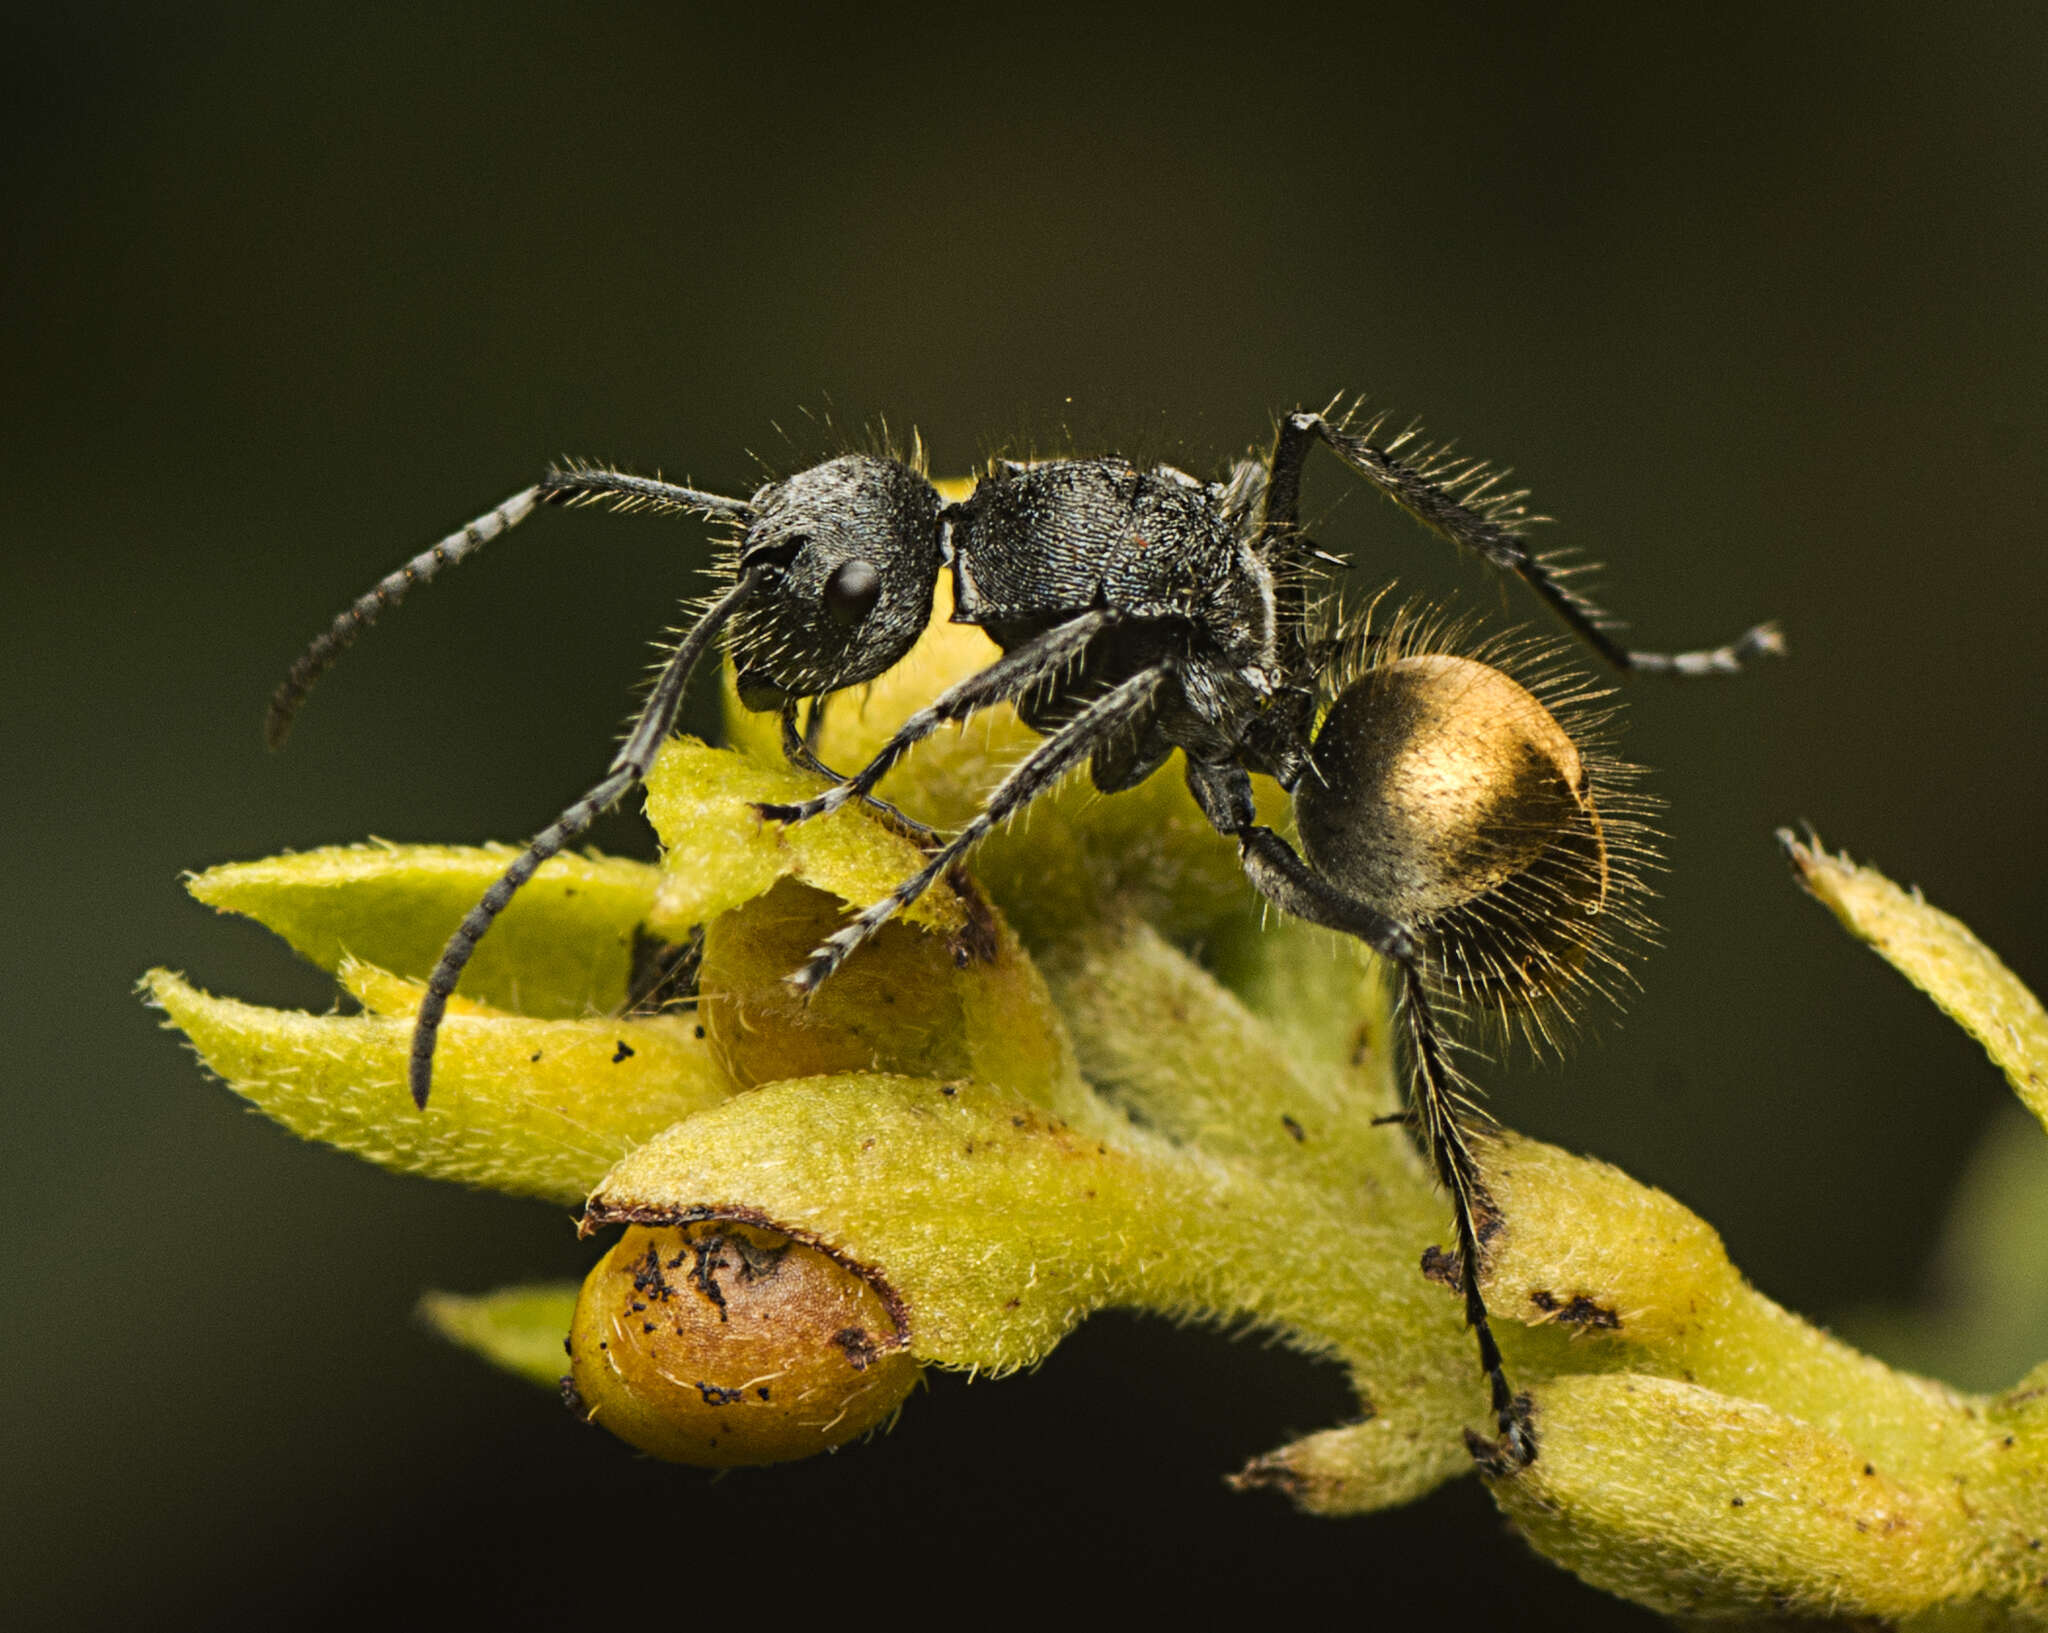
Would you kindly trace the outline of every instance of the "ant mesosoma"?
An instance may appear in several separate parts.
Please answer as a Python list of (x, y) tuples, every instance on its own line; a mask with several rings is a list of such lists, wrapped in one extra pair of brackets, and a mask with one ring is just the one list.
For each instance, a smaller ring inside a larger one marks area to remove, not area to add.
[[(532, 841), (457, 927), (429, 979), (412, 1038), (410, 1088), (423, 1108), (445, 1006), (478, 941), (531, 875), (647, 775), (697, 663), (724, 630), (746, 708), (779, 713), (787, 758), (833, 780), (816, 798), (760, 808), (765, 819), (795, 824), (863, 799), (912, 746), (944, 725), (1007, 702), (1044, 738), (951, 838), (920, 829), (926, 864), (819, 946), (788, 981), (807, 995), (992, 830), (1082, 765), (1105, 794), (1132, 787), (1180, 749), (1190, 792), (1213, 827), (1236, 842), (1251, 885), (1281, 910), (1357, 938), (1396, 966), (1411, 1068), (1408, 1123), (1454, 1205), (1458, 1283), (1502, 1440), (1474, 1450), (1507, 1468), (1535, 1457), (1533, 1430), (1505, 1375), (1480, 1288), (1482, 1237), (1493, 1216), (1466, 1126), (1478, 1113), (1437, 1014), (1445, 996), (1471, 996), (1503, 1014), (1532, 1011), (1574, 980), (1626, 875), (1600, 816), (1597, 764), (1534, 693), (1485, 660), (1380, 646), (1348, 680), (1318, 630), (1310, 584), (1324, 556), (1298, 525), (1303, 464), (1318, 442), (1416, 521), (1521, 578), (1616, 670), (1722, 674), (1781, 644), (1767, 624), (1720, 648), (1674, 654), (1629, 650), (1556, 564), (1526, 547), (1524, 493), (1502, 491), (1491, 467), (1348, 418), (1298, 411), (1283, 419), (1268, 457), (1240, 460), (1220, 484), (1108, 457), (994, 464), (963, 501), (945, 504), (916, 459), (845, 454), (735, 499), (592, 466), (559, 469), (383, 578), (310, 646), (272, 700), (266, 735), (279, 747), (311, 685), (384, 609), (548, 503), (689, 512), (728, 524), (736, 537), (729, 579), (672, 651), (606, 776)], [(911, 715), (865, 766), (843, 778), (818, 762), (799, 726), (799, 707), (877, 678), (901, 659), (927, 626), (939, 574), (951, 570), (955, 620), (982, 628), (1003, 654)], [(1251, 774), (1266, 773), (1291, 794), (1303, 854), (1256, 817)]]

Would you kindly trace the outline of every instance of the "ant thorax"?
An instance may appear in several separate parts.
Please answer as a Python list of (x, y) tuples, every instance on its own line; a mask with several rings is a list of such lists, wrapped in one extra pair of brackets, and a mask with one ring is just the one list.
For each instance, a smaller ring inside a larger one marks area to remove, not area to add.
[(1014, 645), (1020, 632), (1102, 606), (1131, 619), (1183, 619), (1217, 626), (1271, 624), (1255, 610), (1256, 598), (1241, 581), (1239, 541), (1221, 507), (1222, 491), (1166, 467), (1143, 472), (1123, 460), (1061, 460), (1029, 466), (997, 466), (954, 511), (955, 620), (979, 625), (1005, 645)]
[(1028, 724), (1052, 730), (1110, 686), (1154, 667), (1171, 669), (1170, 682), (1146, 719), (1133, 721), (1130, 739), (1094, 756), (1094, 779), (1105, 792), (1129, 786), (1179, 747), (1196, 759), (1234, 760), (1243, 747), (1246, 725), (1284, 683), (1274, 572), (1251, 538), (1225, 484), (1206, 484), (1170, 466), (1141, 470), (1123, 459), (1096, 459), (996, 465), (950, 513), (956, 621), (978, 625), (1006, 650), (1015, 650), (1058, 626), (1090, 613), (1108, 620), (1074, 664), (1019, 702)]

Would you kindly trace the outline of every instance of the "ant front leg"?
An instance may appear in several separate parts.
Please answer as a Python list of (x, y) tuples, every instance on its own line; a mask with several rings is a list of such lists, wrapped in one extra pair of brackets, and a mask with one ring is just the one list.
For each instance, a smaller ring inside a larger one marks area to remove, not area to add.
[(1244, 872), (1263, 897), (1294, 916), (1356, 937), (1402, 969), (1401, 1007), (1412, 1057), (1407, 1122), (1418, 1136), (1441, 1186), (1451, 1199), (1459, 1249), (1457, 1273), (1467, 1324), (1473, 1331), (1500, 1439), (1492, 1444), (1467, 1436), (1476, 1459), (1506, 1471), (1534, 1461), (1536, 1448), (1528, 1398), (1516, 1396), (1508, 1380), (1480, 1285), (1483, 1226), (1497, 1218), (1468, 1138), (1467, 1119), (1482, 1117), (1474, 1101), (1476, 1090), (1454, 1065), (1426, 986), (1421, 948), (1410, 930), (1323, 882), (1280, 833), (1258, 823), (1249, 775), (1236, 765), (1205, 765), (1188, 762), (1187, 784), (1216, 830), (1239, 841)]
[(1414, 428), (1377, 443), (1382, 421), (1375, 419), (1355, 429), (1348, 418), (1333, 422), (1320, 413), (1296, 411), (1282, 422), (1272, 456), (1260, 546), (1267, 547), (1297, 528), (1303, 466), (1310, 448), (1319, 440), (1389, 500), (1428, 529), (1479, 555), (1495, 568), (1516, 574), (1553, 608), (1579, 637), (1618, 670), (1694, 677), (1738, 672), (1749, 658), (1784, 653), (1783, 635), (1774, 623), (1758, 624), (1733, 641), (1714, 648), (1672, 653), (1627, 648), (1616, 637), (1616, 621), (1566, 581), (1566, 569), (1530, 549), (1524, 529), (1532, 521), (1522, 503), (1526, 491), (1500, 491), (1503, 475), (1484, 462), (1420, 443)]
[[(807, 821), (826, 814), (855, 798), (866, 799), (879, 782), (911, 748), (948, 723), (964, 720), (981, 709), (1018, 698), (1078, 659), (1090, 641), (1117, 622), (1117, 614), (1096, 610), (1067, 621), (1004, 654), (997, 661), (948, 689), (933, 703), (909, 716), (862, 770), (811, 799), (790, 804), (761, 804), (756, 809), (763, 818), (786, 823)], [(793, 716), (785, 725), (785, 750), (795, 730)]]
[[(835, 784), (843, 784), (848, 780), (817, 757), (815, 743), (825, 698), (812, 699), (810, 717), (804, 728), (798, 728), (796, 715), (797, 703), (793, 699), (782, 705), (779, 720), (782, 751), (791, 765), (820, 776)], [(864, 793), (861, 798), (865, 806), (927, 850), (941, 839), (938, 831), (910, 817), (894, 805)], [(764, 811), (784, 807), (762, 807)]]

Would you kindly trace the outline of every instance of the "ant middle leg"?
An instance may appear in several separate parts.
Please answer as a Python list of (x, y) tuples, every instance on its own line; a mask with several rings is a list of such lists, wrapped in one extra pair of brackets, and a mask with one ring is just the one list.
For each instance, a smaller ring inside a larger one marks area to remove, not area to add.
[(1170, 663), (1145, 668), (1095, 699), (1040, 745), (998, 785), (981, 811), (956, 835), (928, 858), (924, 866), (822, 943), (786, 981), (805, 996), (814, 991), (838, 969), (848, 956), (918, 898), (996, 827), (1055, 786), (1097, 750), (1132, 729), (1150, 711), (1171, 673)]

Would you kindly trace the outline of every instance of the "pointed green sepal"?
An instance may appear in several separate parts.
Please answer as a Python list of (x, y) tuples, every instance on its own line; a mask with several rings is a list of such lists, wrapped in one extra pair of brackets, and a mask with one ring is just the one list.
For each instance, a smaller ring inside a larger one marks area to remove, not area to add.
[(1779, 836), (1802, 886), (1824, 904), (1850, 932), (1868, 944), (1983, 1046), (2035, 1118), (2048, 1125), (2048, 1009), (1967, 926), (1876, 871), (1781, 831)]
[(168, 971), (146, 977), (146, 993), (187, 1036), (208, 1067), (269, 1116), (300, 1136), (345, 1149), (388, 1168), (571, 1204), (579, 1202), (625, 1152), (679, 1119), (725, 1100), (733, 1087), (688, 1015), (551, 1021), (514, 1016), (451, 1013), (441, 1031), (433, 1098), (425, 1112), (414, 1108), (405, 1081), (413, 1025), (409, 1014), (341, 1016), (280, 1011), (207, 995)]
[[(519, 854), (509, 846), (464, 847), (376, 844), (336, 847), (211, 868), (188, 881), (193, 896), (218, 910), (261, 921), (321, 969), (336, 970), (346, 956), (414, 979), (425, 979), (459, 921)], [(564, 855), (545, 864), (481, 940), (458, 989), (462, 994), (534, 1016), (571, 1016), (618, 1007), (625, 1000), (635, 929), (647, 918), (659, 874), (650, 864), (615, 858)]]
[(516, 1285), (477, 1296), (435, 1291), (422, 1297), (419, 1316), (445, 1338), (510, 1373), (551, 1390), (558, 1388), (569, 1371), (566, 1343), (580, 1288), (576, 1282)]

